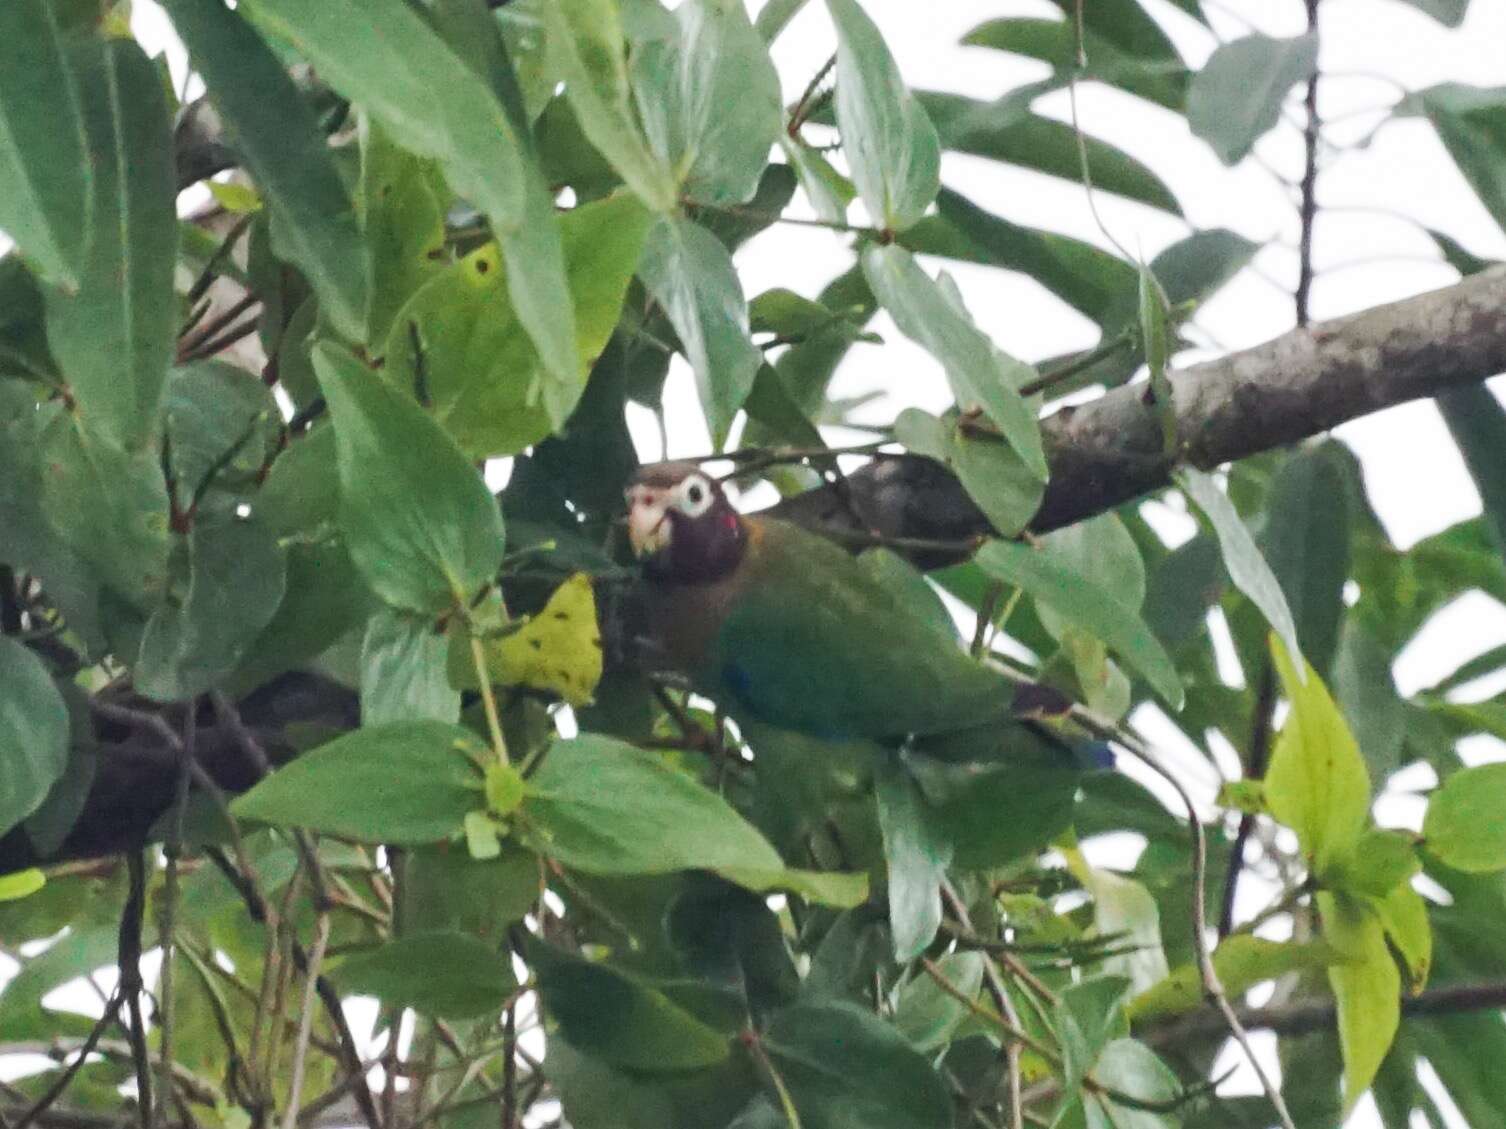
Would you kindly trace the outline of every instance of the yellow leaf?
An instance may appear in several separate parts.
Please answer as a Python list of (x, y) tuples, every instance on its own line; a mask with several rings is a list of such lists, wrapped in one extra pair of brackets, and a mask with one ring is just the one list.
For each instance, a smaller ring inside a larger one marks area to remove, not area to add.
[(554, 693), (574, 707), (589, 703), (602, 672), (602, 646), (589, 574), (576, 572), (557, 588), (541, 611), (518, 630), (498, 638), (483, 640), (492, 683), (504, 686), (520, 686)]
[(40, 890), (45, 884), (45, 877), (40, 869), (31, 868), (26, 870), (0, 875), (0, 902), (23, 898)]
[(211, 194), (220, 205), (233, 214), (242, 215), (254, 213), (261, 209), (262, 201), (255, 189), (249, 186), (231, 181), (222, 182), (210, 181), (206, 183)]

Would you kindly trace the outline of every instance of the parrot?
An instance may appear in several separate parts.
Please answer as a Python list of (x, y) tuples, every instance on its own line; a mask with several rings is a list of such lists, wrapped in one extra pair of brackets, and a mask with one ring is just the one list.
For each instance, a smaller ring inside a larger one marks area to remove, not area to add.
[(780, 519), (739, 514), (716, 480), (691, 463), (666, 462), (640, 467), (625, 488), (628, 540), (641, 565), (643, 612), (650, 662), (687, 678), (692, 688), (719, 703), (732, 716), (826, 740), (904, 741), (1010, 718), (1015, 704), (1016, 686), (1002, 671), (969, 656), (953, 633), (943, 629), (853, 555), (827, 539)]

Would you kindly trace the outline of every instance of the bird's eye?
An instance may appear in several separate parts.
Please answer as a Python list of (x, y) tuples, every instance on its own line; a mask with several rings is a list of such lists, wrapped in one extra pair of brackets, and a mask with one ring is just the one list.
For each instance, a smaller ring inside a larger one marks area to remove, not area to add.
[(706, 511), (711, 500), (711, 493), (708, 484), (700, 478), (691, 478), (685, 485), (681, 494), (683, 511), (692, 517), (697, 517)]

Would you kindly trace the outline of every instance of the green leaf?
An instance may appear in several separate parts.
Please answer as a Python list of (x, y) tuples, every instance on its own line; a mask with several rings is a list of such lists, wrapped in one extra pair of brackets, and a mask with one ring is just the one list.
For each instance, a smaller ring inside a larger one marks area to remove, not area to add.
[[(1113, 41), (1084, 28), (1082, 47), (1089, 63), (1080, 77), (1106, 83), (1178, 112), (1182, 110), (1189, 73), (1177, 60), (1138, 58), (1115, 45)], [(999, 18), (982, 23), (964, 35), (961, 43), (1006, 51), (1049, 63), (1059, 75), (1077, 70), (1077, 37), (1074, 19)]]
[(1308, 665), (1304, 681), (1281, 642), (1272, 636), (1271, 651), (1291, 711), (1276, 740), (1265, 780), (1265, 795), (1270, 814), (1296, 832), (1302, 850), (1314, 874), (1321, 880), (1330, 866), (1340, 862), (1358, 846), (1369, 812), (1371, 799), (1369, 775), (1349, 728), (1317, 673)]
[(653, 38), (635, 45), (631, 66), (632, 82), (644, 130), (660, 162), (677, 171), (683, 197), (709, 204), (740, 204), (753, 196), (781, 126), (783, 113), (779, 80), (764, 44), (749, 21), (742, 0), (688, 0), (675, 10), (678, 39)]
[(7, 831), (38, 808), (67, 766), (69, 749), (69, 719), (65, 703), (42, 662), (27, 648), (8, 638), (0, 637), (0, 835)]
[[(936, 127), (942, 148), (1013, 165), (1078, 182), (1083, 178), (1078, 136), (1070, 124), (1032, 113), (1012, 93), (992, 103), (949, 94), (922, 93), (918, 96)], [(1110, 143), (1087, 135), (1082, 137), (1094, 189), (1119, 195), (1178, 216), (1183, 208), (1169, 188), (1151, 168)]]
[(43, 889), (46, 884), (46, 877), (40, 869), (34, 867), (0, 876), (0, 902), (12, 901), (27, 897)]
[(431, 617), (411, 615), (389, 608), (379, 608), (368, 621), (362, 643), (360, 691), (362, 724), (370, 726), (410, 719), (430, 719), (450, 723), (458, 721), (461, 703), (459, 691), (452, 687), (447, 676), (448, 637), (436, 628)]
[(52, 0), (16, 0), (0, 6), (0, 228), (9, 234), (43, 277), (54, 285), (70, 290), (79, 286), (85, 272), (94, 203), (88, 117), (79, 70), (88, 65), (89, 55), (77, 50)]
[(1426, 986), (1432, 963), (1433, 938), (1426, 902), (1408, 883), (1398, 885), (1374, 904), (1389, 942), (1401, 959), (1407, 975), (1407, 990), (1415, 995)]
[[(1118, 317), (1116, 312), (1124, 294), (1133, 294), (1136, 276), (1134, 266), (1088, 243), (1051, 232), (1016, 225), (984, 210), (951, 189), (943, 188), (938, 197), (938, 215), (928, 216), (900, 237), (901, 244), (913, 251), (986, 264), (1020, 272), (1098, 324), (1105, 327)], [(1161, 272), (1159, 260), (1152, 267)]]
[(298, 267), (311, 284), (334, 329), (352, 341), (364, 340), (366, 306), (371, 285), (371, 260), (358, 223), (354, 205), (337, 170), (325, 136), (308, 102), (297, 90), (280, 60), (240, 16), (221, 5), (200, 0), (168, 0), (167, 10), (232, 137), (240, 161), (261, 190), (270, 215), (273, 246), (278, 256)]
[(1400, 767), (1405, 731), (1405, 706), (1397, 691), (1391, 671), (1391, 657), (1367, 629), (1358, 623), (1354, 617), (1348, 617), (1343, 627), (1332, 671), (1333, 690), (1359, 746), (1361, 753), (1375, 778), (1381, 780)]
[(1487, 872), (1506, 868), (1506, 823), (1500, 816), (1506, 808), (1506, 764), (1486, 764), (1453, 772), (1430, 797), (1423, 824), (1424, 843), (1428, 852), (1454, 869), (1470, 872)]
[(1329, 966), (1328, 977), (1338, 1006), (1338, 1027), (1344, 1063), (1344, 1111), (1348, 1113), (1371, 1083), (1399, 1025), (1400, 976), (1386, 943), (1384, 928), (1373, 910), (1363, 902), (1321, 891), (1316, 895), (1325, 937), (1342, 958)]
[(42, 507), (62, 542), (93, 566), (103, 581), (135, 607), (144, 609), (154, 604), (166, 585), (168, 548), (168, 500), (160, 462), (154, 451), (127, 451), (82, 426), (78, 414), (58, 410), (43, 425), (39, 437), (42, 462)]
[(424, 1015), (447, 1019), (461, 1019), (497, 1013), (517, 985), (509, 961), (509, 954), (468, 935), (456, 932), (422, 932), (389, 941), (371, 950), (357, 950), (342, 959), (328, 974), (343, 994), (375, 997), (391, 1007), (412, 1008)]
[(1458, 27), (1464, 20), (1469, 0), (1402, 0), (1445, 26), (1452, 28)]
[(81, 55), (80, 80), (89, 141), (89, 162), (93, 170), (90, 239), (76, 290), (52, 289), (46, 299), (48, 341), (76, 401), (79, 416), (93, 432), (128, 450), (140, 449), (154, 437), (162, 389), (173, 354), (178, 310), (173, 288), (173, 272), (178, 243), (171, 134), (162, 83), (141, 49), (132, 40), (94, 44)]
[(544, 5), (552, 63), (565, 77), (565, 95), (585, 136), (642, 202), (655, 212), (667, 213), (676, 205), (677, 191), (675, 174), (650, 149), (637, 122), (628, 81), (622, 29), (617, 0), (564, 0)]
[(536, 850), (586, 873), (613, 875), (663, 874), (685, 869), (750, 870), (766, 874), (783, 870), (783, 863), (768, 842), (723, 799), (670, 766), (660, 757), (609, 737), (590, 735), (553, 743), (537, 772), (531, 777), (523, 814), (525, 831)]
[(798, 895), (810, 903), (840, 909), (847, 909), (864, 904), (869, 897), (868, 874), (786, 868), (770, 871), (734, 867), (719, 867), (718, 873), (730, 881), (756, 892), (784, 891)]
[(1415, 849), (1415, 835), (1405, 832), (1375, 828), (1370, 828), (1361, 835), (1351, 855), (1338, 860), (1324, 879), (1336, 890), (1383, 899), (1419, 871), (1420, 865)]
[(356, 730), (311, 750), (279, 769), (232, 803), (232, 813), (243, 819), (312, 830), (369, 843), (420, 845), (444, 840), (459, 832), (466, 812), (481, 805), (481, 777), (471, 754), (484, 755), (475, 736), (467, 728), (421, 719)]
[(602, 964), (586, 961), (536, 943), (527, 950), (536, 972), (540, 997), (545, 1010), (558, 1025), (560, 1034), (571, 1046), (608, 1064), (654, 1073), (698, 1069), (726, 1060), (730, 1049), (727, 1038), (675, 1003), (662, 992), (629, 975)]
[(321, 343), (314, 348), (314, 365), (334, 419), (340, 482), (340, 523), (353, 559), (377, 595), (393, 606), (430, 614), (467, 603), (480, 588), (494, 579), (504, 550), (501, 511), (483, 481), (451, 439), (417, 404), (337, 347)]
[(888, 898), (890, 923), (896, 960), (910, 961), (929, 946), (940, 925), (942, 913), (940, 887), (952, 854), (951, 844), (935, 833), (924, 797), (902, 762), (889, 762), (875, 774), (875, 793), (888, 870)]
[(386, 340), (398, 311), (423, 285), (442, 271), (450, 260), (445, 247), (444, 204), (449, 194), (436, 164), (396, 146), (381, 127), (363, 116), (360, 123), (361, 153), (360, 196), (372, 276), (364, 318), (365, 331), (361, 339), (378, 349)]
[(805, 1129), (841, 1129), (848, 1126), (881, 1129), (952, 1129), (952, 1101), (939, 1075), (896, 1029), (868, 1012), (842, 1002), (801, 1003), (775, 1013), (762, 1037), (763, 1047), (788, 1089)]
[(638, 273), (649, 292), (663, 308), (675, 330), (695, 374), (700, 400), (716, 448), (723, 447), (736, 413), (751, 392), (763, 355), (750, 342), (748, 314), (740, 282), (726, 248), (709, 232), (686, 219), (663, 218), (649, 231)]
[(1173, 475), (1177, 484), (1208, 520), (1217, 536), (1230, 579), (1260, 610), (1292, 656), (1301, 654), (1295, 623), (1281, 587), (1231, 502), (1209, 474), (1190, 466), (1183, 466)]
[(950, 421), (942, 421), (918, 409), (906, 408), (894, 422), (895, 438), (911, 451), (951, 466), (969, 495), (1001, 536), (1014, 536), (1024, 529), (1037, 511), (1046, 486), (1002, 439), (962, 428), (954, 416)]
[[(163, 406), (167, 452), (180, 507), (185, 510), (211, 487), (244, 493), (254, 488), (280, 442), (283, 419), (269, 387), (253, 373), (225, 362), (205, 360), (174, 368), (169, 376)], [(202, 496), (200, 504), (209, 504), (213, 499)]]
[(898, 231), (912, 226), (923, 214), (938, 192), (940, 147), (935, 129), (919, 101), (904, 84), (893, 59), (873, 21), (854, 0), (826, 0), (838, 34), (835, 109), (843, 146), (859, 193), (873, 221), (888, 230)]
[[(1481, 497), (1486, 518), (1502, 551), (1506, 556), (1506, 410), (1491, 390), (1483, 385), (1460, 387), (1437, 397), (1437, 404), (1462, 455)], [(1506, 165), (1506, 148), (1502, 148), (1501, 161)]]
[(1033, 369), (1005, 355), (974, 323), (947, 275), (934, 282), (906, 249), (895, 245), (866, 247), (862, 257), (863, 275), (902, 333), (916, 341), (942, 363), (961, 411), (983, 410), (1031, 471), (1044, 482), (1048, 473), (1036, 415), (1018, 391), (1020, 384), (1034, 376)]
[(856, 196), (856, 191), (851, 182), (834, 168), (824, 155), (800, 139), (781, 132), (778, 139), (785, 156), (794, 170), (817, 217), (830, 223), (842, 223), (846, 221), (847, 207)]
[[(1135, 1040), (1124, 1038), (1110, 1041), (1099, 1056), (1093, 1076), (1100, 1085), (1144, 1103), (1160, 1105), (1176, 1102), (1186, 1096), (1176, 1076), (1148, 1046)], [(1116, 1100), (1107, 1092), (1097, 1092), (1088, 1097), (1085, 1103), (1087, 1129), (1163, 1129), (1173, 1123), (1164, 1115)]]
[(1412, 94), (1403, 102), (1401, 109), (1419, 112), (1426, 116), (1468, 183), (1486, 209), (1502, 228), (1506, 228), (1506, 87), (1482, 88), (1459, 83), (1443, 83)]
[[(1223, 940), (1213, 952), (1213, 962), (1220, 982), (1231, 999), (1238, 998), (1255, 985), (1296, 971), (1324, 967), (1335, 959), (1335, 951), (1325, 942), (1279, 942), (1245, 934), (1235, 934)], [(1135, 996), (1127, 1006), (1128, 1015), (1135, 1023), (1193, 1011), (1202, 1005), (1204, 998), (1201, 976), (1195, 963), (1188, 963), (1175, 969), (1163, 980)]]
[(190, 699), (214, 686), (235, 670), (250, 644), (272, 619), (285, 593), (286, 557), (272, 530), (254, 514), (243, 518), (228, 506), (200, 512), (180, 547), (186, 556), (180, 590), (171, 590), (146, 623), (133, 673), (136, 691), (163, 702)]
[[(940, 1051), (948, 1045), (957, 1029), (970, 1015), (969, 1009), (928, 975), (920, 974), (911, 979), (900, 991), (894, 1005), (894, 1025), (918, 1052), (929, 1053)], [(975, 999), (981, 990), (987, 957), (978, 951), (964, 951), (946, 954), (935, 961), (941, 974), (967, 998)]]
[(1343, 591), (1350, 567), (1350, 545), (1347, 479), (1326, 446), (1301, 449), (1286, 459), (1271, 484), (1265, 505), (1266, 521), (1261, 540), (1264, 555), (1286, 598), (1305, 656), (1321, 674), (1329, 675), (1345, 610)]
[(1173, 708), (1179, 709), (1184, 701), (1184, 690), (1175, 666), (1135, 609), (1107, 590), (1080, 574), (1058, 553), (1015, 542), (991, 541), (980, 550), (975, 560), (985, 572), (1020, 588), (1070, 621), (1102, 640), (1129, 665), (1134, 667)]
[(577, 387), (583, 365), (575, 347), (575, 327), (565, 279), (564, 258), (550, 194), (507, 114), (485, 79), (464, 63), (404, 0), (333, 0), (311, 7), (298, 0), (248, 0), (244, 7), (254, 21), (293, 43), (315, 65), (322, 79), (373, 114), (402, 147), (439, 160), (453, 189), (485, 213), (502, 247), (512, 281), (511, 301), (552, 379), (543, 384), (544, 401), (556, 425), (562, 422), (569, 409), (561, 404), (557, 389)]
[[(550, 381), (529, 338), (521, 331), (509, 295), (508, 278), (494, 245), (487, 244), (448, 267), (422, 287), (395, 316), (385, 350), (384, 378), (415, 392), (466, 454), (476, 459), (514, 454), (544, 438), (557, 428), (539, 394), (539, 386)], [(593, 364), (604, 349), (616, 324), (652, 218), (632, 196), (620, 195), (573, 209), (561, 223), (580, 354)], [(586, 386), (583, 378), (568, 392), (559, 390), (573, 409)], [(415, 354), (414, 330), (423, 356)]]
[(1073, 869), (1093, 899), (1093, 921), (1096, 934), (1102, 937), (1119, 936), (1118, 947), (1131, 949), (1102, 961), (1102, 974), (1127, 978), (1133, 991), (1141, 993), (1170, 975), (1163, 945), (1159, 909), (1149, 890), (1140, 882), (1108, 870), (1078, 866)]
[(1069, 1092), (1077, 1089), (1091, 1070), (1108, 1041), (1124, 1030), (1123, 1000), (1129, 983), (1123, 976), (1109, 975), (1090, 978), (1067, 986), (1056, 1001), (1053, 1025), (1060, 1035), (1066, 1088)]
[(1254, 34), (1220, 45), (1188, 85), (1186, 118), (1194, 134), (1208, 142), (1225, 165), (1235, 165), (1253, 149), (1256, 141), (1278, 123), (1284, 98), (1293, 86), (1310, 78), (1317, 68), (1318, 36), (1312, 32), (1285, 40)]

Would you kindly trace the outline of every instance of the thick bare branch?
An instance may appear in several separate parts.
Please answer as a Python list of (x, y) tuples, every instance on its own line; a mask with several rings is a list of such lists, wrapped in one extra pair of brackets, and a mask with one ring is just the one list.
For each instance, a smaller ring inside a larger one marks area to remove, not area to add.
[[(1171, 374), (1183, 458), (1206, 469), (1316, 435), (1341, 423), (1506, 371), (1506, 271), (1497, 268), (1445, 288), (1288, 333), (1262, 345)], [(1167, 485), (1175, 460), (1164, 453), (1160, 425), (1138, 386), (1124, 386), (1089, 403), (1060, 410), (1043, 421), (1052, 479), (1031, 528), (1039, 532), (1066, 526)], [(927, 459), (878, 460), (847, 476), (848, 500), (830, 485), (782, 502), (771, 513), (837, 536), (861, 528), (888, 537), (961, 540), (987, 530), (986, 521), (947, 470)]]

